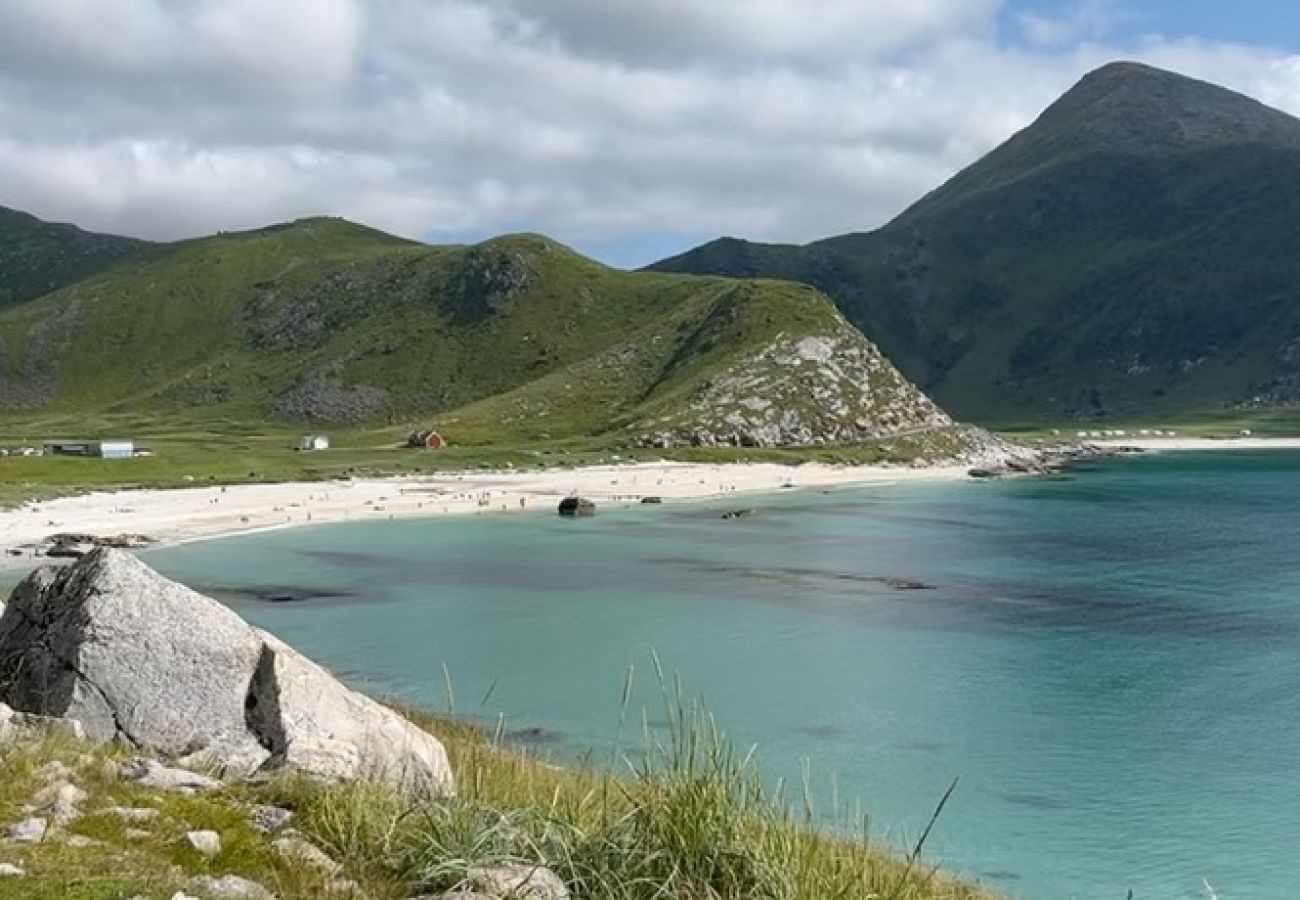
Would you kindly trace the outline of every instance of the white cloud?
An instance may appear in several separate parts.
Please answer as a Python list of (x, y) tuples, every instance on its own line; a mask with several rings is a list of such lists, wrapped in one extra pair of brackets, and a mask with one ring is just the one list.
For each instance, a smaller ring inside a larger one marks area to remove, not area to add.
[[(411, 236), (535, 229), (581, 244), (643, 233), (730, 234), (796, 241), (876, 226), (1028, 122), (1086, 70), (1117, 57), (1138, 58), (1227, 84), (1290, 110), (1300, 112), (1300, 59), (1257, 48), (1149, 36), (1127, 45), (1107, 45), (1090, 25), (1036, 46), (999, 43), (995, 1), (927, 0), (905, 4), (833, 0), (814, 6), (789, 0), (369, 0), (0, 0), (0, 203), (99, 228), (164, 238), (256, 225), (317, 212), (340, 214)], [(1101, 7), (1085, 2), (1073, 22)]]

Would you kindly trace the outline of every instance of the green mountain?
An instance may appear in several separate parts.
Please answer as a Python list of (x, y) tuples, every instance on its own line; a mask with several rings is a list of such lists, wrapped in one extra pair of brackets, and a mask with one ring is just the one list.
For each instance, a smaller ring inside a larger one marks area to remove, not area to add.
[(601, 436), (633, 444), (766, 446), (844, 443), (918, 434), (966, 434), (894, 369), (820, 292), (793, 283), (628, 272), (607, 268), (539, 235), (511, 235), (473, 246), (426, 247), (337, 219), (310, 219), (251, 232), (229, 233), (151, 249), (40, 298), (0, 310), (0, 409), (15, 415), (73, 415), (86, 412), (207, 413), (243, 420), (390, 425), (435, 420), (454, 436), (486, 439)]
[(146, 242), (135, 239), (87, 232), (70, 225), (45, 222), (24, 212), (0, 207), (0, 308), (37, 297), (109, 267), (123, 258), (148, 246)]
[(907, 376), (960, 417), (998, 423), (1199, 412), (1300, 402), (1300, 233), (1293, 220), (1300, 203), (1300, 121), (1223, 88), (1138, 64), (1116, 63), (1089, 74), (1028, 127), (877, 231), (839, 236), (798, 247), (722, 239), (651, 267), (658, 271), (794, 279), (826, 291), (851, 321), (871, 336)]

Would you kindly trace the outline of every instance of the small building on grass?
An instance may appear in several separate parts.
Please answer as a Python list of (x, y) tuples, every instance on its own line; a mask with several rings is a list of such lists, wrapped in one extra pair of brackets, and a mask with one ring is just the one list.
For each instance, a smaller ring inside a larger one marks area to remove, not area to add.
[(327, 436), (319, 434), (310, 434), (300, 437), (294, 448), (299, 451), (321, 451), (330, 449), (330, 440)]
[(406, 446), (410, 448), (441, 449), (447, 446), (447, 441), (436, 430), (426, 429), (411, 432), (407, 437)]
[(55, 440), (43, 442), (43, 455), (52, 456), (69, 456), (94, 457), (108, 459), (129, 459), (135, 455), (135, 442), (123, 440), (106, 440), (96, 441), (74, 440)]

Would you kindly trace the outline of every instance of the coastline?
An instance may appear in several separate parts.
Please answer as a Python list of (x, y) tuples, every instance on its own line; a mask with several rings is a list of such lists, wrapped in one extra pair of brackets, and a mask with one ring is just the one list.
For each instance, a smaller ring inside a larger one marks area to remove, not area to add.
[(1190, 437), (1165, 438), (1161, 437), (1121, 438), (1088, 441), (1093, 445), (1109, 449), (1131, 448), (1146, 451), (1179, 451), (1283, 450), (1300, 449), (1300, 437), (1251, 437), (1224, 438)]
[(963, 480), (969, 478), (966, 464), (917, 468), (884, 465), (840, 466), (812, 463), (793, 466), (771, 463), (705, 464), (666, 462), (597, 466), (568, 470), (472, 471), (420, 476), (311, 482), (288, 482), (171, 489), (138, 489), (92, 493), (27, 504), (0, 512), (0, 570), (27, 569), (47, 561), (32, 548), (56, 533), (92, 534), (101, 537), (125, 534), (145, 535), (158, 547), (275, 529), (344, 522), (372, 521), (545, 509), (553, 510), (560, 499), (576, 493), (598, 503), (638, 503), (646, 495), (680, 501), (714, 499), (795, 488), (890, 484), (907, 481)]
[[(661, 461), (545, 470), (444, 472), (431, 475), (307, 482), (281, 482), (202, 487), (102, 491), (32, 503), (0, 512), (0, 571), (25, 570), (50, 560), (33, 549), (51, 535), (65, 532), (99, 536), (146, 535), (154, 548), (257, 532), (310, 525), (553, 509), (561, 498), (577, 494), (601, 504), (635, 504), (648, 495), (676, 501), (707, 500), (793, 488), (884, 485), (902, 482), (971, 480), (969, 464), (934, 466), (743, 463), (710, 464)], [(1097, 440), (1088, 445), (1108, 451), (1195, 451), (1300, 450), (1300, 438), (1252, 437), (1218, 438), (1177, 437)]]

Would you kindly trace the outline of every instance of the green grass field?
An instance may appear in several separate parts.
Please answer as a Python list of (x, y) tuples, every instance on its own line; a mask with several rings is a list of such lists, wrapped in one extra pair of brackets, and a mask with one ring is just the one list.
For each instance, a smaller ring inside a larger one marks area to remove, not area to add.
[(178, 488), (208, 485), (414, 474), (487, 468), (557, 468), (609, 463), (648, 462), (664, 459), (698, 462), (773, 462), (794, 465), (807, 461), (856, 464), (890, 461), (903, 463), (949, 449), (950, 437), (943, 432), (842, 447), (790, 448), (730, 448), (690, 447), (667, 450), (642, 448), (598, 438), (494, 440), (486, 428), (444, 432), (452, 443), (441, 451), (403, 448), (406, 429), (321, 428), (332, 440), (331, 450), (301, 453), (292, 448), (305, 429), (216, 418), (162, 418), (131, 414), (0, 419), (0, 447), (39, 446), (45, 440), (123, 438), (152, 449), (154, 456), (120, 460), (73, 457), (0, 457), (0, 506), (97, 490), (141, 488)]

